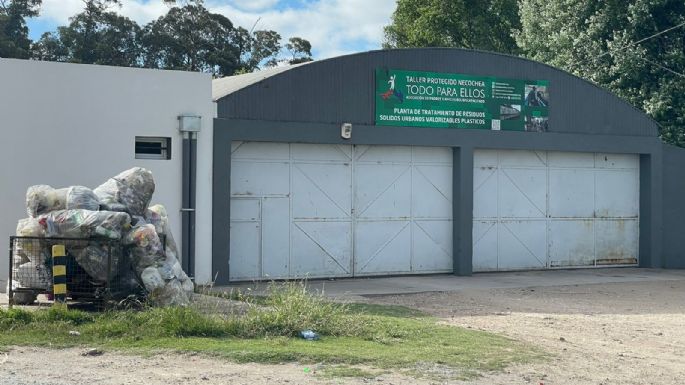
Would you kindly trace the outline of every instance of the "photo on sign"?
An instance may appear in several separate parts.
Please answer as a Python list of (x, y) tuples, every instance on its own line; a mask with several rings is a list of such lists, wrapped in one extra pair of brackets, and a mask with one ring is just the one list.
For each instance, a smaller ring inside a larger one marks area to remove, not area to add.
[(548, 117), (538, 116), (533, 116), (527, 115), (529, 116), (525, 116), (525, 131), (530, 132), (548, 132)]
[(500, 116), (500, 120), (512, 120), (519, 119), (521, 112), (521, 105), (502, 104), (499, 108)]
[(549, 94), (546, 85), (530, 84), (526, 84), (524, 88), (524, 103), (526, 107), (549, 107)]

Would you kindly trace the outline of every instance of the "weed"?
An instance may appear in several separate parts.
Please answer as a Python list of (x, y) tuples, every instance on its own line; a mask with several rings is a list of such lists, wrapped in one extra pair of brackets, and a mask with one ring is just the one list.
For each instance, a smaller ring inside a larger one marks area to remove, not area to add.
[[(144, 354), (160, 350), (195, 352), (227, 358), (234, 361), (276, 363), (290, 361), (342, 366), (327, 370), (334, 376), (366, 375), (364, 371), (346, 366), (363, 364), (373, 368), (398, 368), (402, 370), (418, 366), (451, 368), (461, 373), (499, 370), (512, 363), (543, 358), (539, 352), (518, 342), (497, 335), (438, 324), (437, 320), (405, 307), (334, 303), (308, 291), (305, 283), (294, 283), (272, 284), (264, 296), (244, 314), (223, 316), (202, 313), (194, 309), (177, 307), (110, 311), (97, 314), (57, 307), (46, 310), (29, 311), (17, 309), (0, 310), (0, 349), (13, 345), (31, 345), (56, 347), (75, 346), (98, 346)], [(313, 343), (296, 337), (302, 329), (312, 329), (323, 337)], [(80, 336), (69, 335), (68, 330), (79, 330)], [(253, 296), (242, 296), (249, 302)]]
[(322, 296), (314, 294), (308, 291), (304, 282), (291, 282), (282, 284), (271, 284), (262, 307), (253, 307), (246, 316), (243, 323), (243, 337), (273, 336), (285, 336), (296, 337), (301, 330), (312, 329), (323, 335), (332, 336), (359, 336), (367, 322), (364, 317), (353, 313), (344, 305), (336, 304), (328, 301)]
[(341, 365), (333, 366), (325, 367), (318, 372), (321, 377), (328, 378), (357, 378), (372, 379), (377, 377), (380, 373), (376, 373), (356, 367)]

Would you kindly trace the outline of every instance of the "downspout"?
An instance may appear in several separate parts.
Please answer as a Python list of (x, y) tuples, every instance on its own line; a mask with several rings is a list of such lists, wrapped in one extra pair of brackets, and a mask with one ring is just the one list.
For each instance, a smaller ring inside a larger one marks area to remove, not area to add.
[(193, 115), (182, 115), (178, 117), (179, 123), (179, 129), (183, 135), (182, 156), (182, 201), (181, 208), (182, 230), (182, 238), (181, 263), (183, 270), (194, 280), (195, 254), (195, 232), (196, 210), (196, 175), (197, 153), (197, 136), (201, 127), (201, 117)]

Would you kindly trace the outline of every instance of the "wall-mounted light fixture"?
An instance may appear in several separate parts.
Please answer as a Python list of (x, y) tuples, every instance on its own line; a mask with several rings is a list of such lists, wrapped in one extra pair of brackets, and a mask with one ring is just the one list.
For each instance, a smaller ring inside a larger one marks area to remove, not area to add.
[(184, 132), (199, 132), (201, 129), (201, 116), (193, 115), (178, 115), (179, 125), (179, 131)]
[(341, 126), (341, 137), (344, 139), (350, 139), (352, 134), (352, 124), (350, 123), (343, 123)]

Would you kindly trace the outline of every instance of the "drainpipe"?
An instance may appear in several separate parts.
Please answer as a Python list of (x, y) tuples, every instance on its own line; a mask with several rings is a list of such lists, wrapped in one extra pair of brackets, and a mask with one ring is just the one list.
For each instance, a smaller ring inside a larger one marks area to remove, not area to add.
[(181, 206), (182, 226), (182, 240), (181, 263), (183, 270), (187, 273), (189, 277), (194, 278), (195, 256), (195, 231), (196, 209), (196, 175), (197, 153), (197, 136), (201, 128), (201, 117), (194, 115), (182, 115), (178, 117), (179, 123), (179, 130), (182, 134), (183, 138), (182, 151), (182, 202)]

